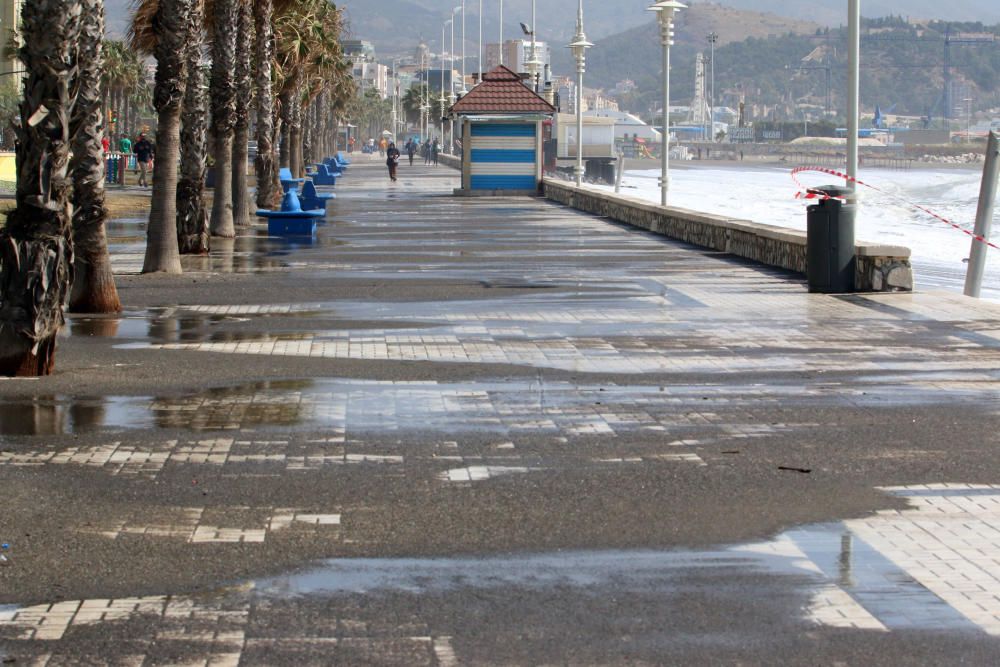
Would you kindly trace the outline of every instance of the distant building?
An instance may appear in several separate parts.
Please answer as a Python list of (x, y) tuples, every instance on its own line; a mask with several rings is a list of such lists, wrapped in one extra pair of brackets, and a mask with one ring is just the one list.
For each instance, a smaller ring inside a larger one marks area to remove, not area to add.
[[(531, 59), (531, 40), (505, 40), (503, 47), (503, 65), (517, 73), (528, 73), (528, 64)], [(500, 47), (498, 43), (489, 43), (485, 45), (484, 66), (488, 72), (500, 64)], [(543, 74), (546, 65), (551, 66), (551, 48), (545, 41), (536, 41), (536, 47), (539, 64), (538, 69), (539, 76)]]
[(370, 61), (374, 61), (376, 56), (374, 44), (366, 40), (343, 40), (341, 43), (344, 55), (351, 59), (362, 58)]
[(588, 117), (611, 118), (615, 120), (615, 139), (630, 139), (636, 137), (658, 144), (661, 140), (661, 132), (650, 126), (633, 114), (609, 109), (585, 111), (583, 115)]
[(638, 88), (635, 82), (629, 79), (626, 79), (618, 82), (612, 92), (612, 95), (616, 97), (620, 97), (636, 91)]
[(597, 90), (584, 90), (585, 103), (585, 110), (603, 110), (618, 111), (619, 107), (618, 103), (603, 94), (603, 91)]
[[(20, 24), (22, 0), (0, 0), (0, 34), (2, 38), (0, 46), (6, 47), (12, 31), (16, 31)], [(20, 77), (14, 73), (23, 69), (19, 60), (5, 55), (0, 55), (1, 62), (0, 67), (0, 86), (19, 88)], [(1, 51), (7, 51), (4, 47)]]
[(356, 83), (359, 95), (363, 95), (373, 88), (384, 99), (390, 95), (389, 85), (389, 67), (378, 63), (357, 59), (352, 64), (352, 76)]

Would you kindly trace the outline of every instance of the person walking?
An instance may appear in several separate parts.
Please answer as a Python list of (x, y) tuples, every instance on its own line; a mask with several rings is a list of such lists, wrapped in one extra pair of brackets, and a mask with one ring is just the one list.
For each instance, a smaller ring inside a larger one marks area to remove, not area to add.
[(432, 164), (431, 145), (431, 140), (428, 138), (423, 145), (422, 151), (425, 162), (425, 166)]
[(389, 143), (384, 136), (379, 142), (379, 153), (380, 157), (386, 157), (386, 153)]
[(123, 134), (120, 139), (119, 144), (119, 148), (120, 152), (127, 155), (132, 153), (132, 143), (127, 135)]
[(155, 152), (153, 145), (146, 139), (145, 134), (140, 134), (134, 148), (139, 175), (138, 185), (142, 187), (150, 187), (147, 178), (147, 174), (150, 169)]
[(431, 148), (432, 162), (435, 167), (439, 165), (438, 159), (441, 146), (437, 138), (435, 138)]
[(390, 142), (387, 147), (386, 151), (386, 163), (389, 171), (389, 175), (392, 182), (397, 182), (397, 169), (400, 156), (400, 152), (397, 148), (394, 142)]
[(110, 151), (110, 139), (107, 135), (103, 135), (101, 139), (101, 143), (103, 151), (107, 155)]
[(411, 138), (406, 145), (406, 150), (409, 160), (409, 165), (413, 166), (414, 157), (417, 150), (416, 142)]

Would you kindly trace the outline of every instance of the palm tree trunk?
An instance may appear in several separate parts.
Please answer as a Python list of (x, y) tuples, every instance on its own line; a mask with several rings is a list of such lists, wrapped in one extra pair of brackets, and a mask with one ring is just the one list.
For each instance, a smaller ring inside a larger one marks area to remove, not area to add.
[(279, 100), (278, 118), (276, 122), (276, 136), (279, 137), (279, 163), (282, 168), (290, 168), (290, 140), (289, 133), (291, 125), (291, 94), (286, 83), (286, 89), (282, 91)]
[(68, 170), (70, 144), (69, 121), (75, 102), (75, 47), (80, 35), (81, 6), (79, 0), (33, 0), (22, 5), (22, 45), (18, 54), (26, 72), (15, 161), (17, 166), (16, 208), (8, 214), (6, 226), (0, 231), (0, 376), (37, 376), (50, 374), (54, 368), (57, 334), (64, 322), (64, 306), (68, 299), (73, 273), (73, 252), (71, 236), (71, 191)]
[(271, 209), (276, 207), (281, 190), (276, 167), (277, 158), (274, 145), (274, 105), (273, 88), (271, 78), (275, 47), (272, 21), (273, 15), (273, 7), (272, 0), (254, 0), (254, 11), (256, 51), (257, 136), (257, 155), (255, 159), (255, 169), (257, 184), (257, 192), (256, 203), (259, 208)]
[(251, 0), (239, 0), (239, 23), (236, 50), (236, 94), (241, 103), (236, 107), (235, 130), (234, 134), (232, 187), (233, 191), (233, 218), (235, 226), (240, 227), (250, 226), (249, 195), (247, 180), (250, 102), (253, 94), (251, 79), (251, 59), (253, 32), (253, 20)]
[(121, 311), (121, 305), (112, 273), (105, 229), (108, 212), (105, 202), (105, 174), (101, 135), (99, 84), (103, 64), (102, 49), (105, 22), (103, 0), (81, 0), (82, 9), (79, 47), (78, 95), (71, 120), (72, 154), (70, 165), (74, 185), (73, 242), (75, 252), (74, 275), (69, 307), (70, 312), (109, 313)]
[(313, 104), (308, 104), (304, 110), (304, 118), (301, 131), (302, 141), (303, 169), (307, 165), (316, 161), (313, 158), (313, 142), (312, 119)]
[(204, 0), (193, 0), (193, 10), (186, 20), (189, 44), (186, 54), (186, 85), (182, 116), (182, 128), (180, 176), (177, 188), (177, 231), (178, 249), (181, 254), (203, 254), (209, 252), (208, 212), (205, 206), (204, 197), (207, 145), (207, 99), (204, 73), (200, 62), (203, 45)]
[(293, 176), (298, 178), (304, 176), (302, 144), (302, 114), (301, 89), (297, 72), (293, 77), (293, 87), (289, 98), (291, 107), (290, 112), (289, 140), (290, 166)]
[(232, 199), (232, 182), (234, 130), (236, 110), (236, 94), (234, 70), (238, 25), (238, 0), (214, 0), (214, 19), (212, 39), (212, 63), (210, 93), (214, 133), (215, 183), (210, 229), (212, 235), (227, 238), (235, 238)]
[(161, 0), (152, 24), (158, 41), (154, 54), (157, 61), (153, 105), (158, 114), (156, 138), (156, 172), (154, 177), (147, 245), (143, 273), (155, 272), (182, 273), (177, 241), (176, 206), (178, 171), (180, 118), (185, 90), (186, 76), (184, 55), (187, 51), (188, 32), (186, 21), (194, 7), (194, 0)]

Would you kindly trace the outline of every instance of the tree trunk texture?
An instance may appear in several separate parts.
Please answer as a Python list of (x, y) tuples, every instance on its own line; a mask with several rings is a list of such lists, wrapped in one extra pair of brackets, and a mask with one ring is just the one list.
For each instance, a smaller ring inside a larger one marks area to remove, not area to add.
[(209, 250), (208, 210), (205, 205), (204, 194), (206, 173), (208, 106), (204, 72), (200, 62), (203, 46), (204, 0), (193, 0), (193, 12), (186, 17), (189, 45), (186, 55), (186, 85), (183, 105), (180, 152), (180, 176), (177, 188), (177, 240), (180, 254), (206, 254)]
[(274, 143), (274, 96), (271, 78), (275, 47), (272, 21), (273, 15), (273, 7), (272, 0), (254, 0), (256, 59), (257, 123), (257, 154), (255, 160), (255, 169), (257, 184), (256, 204), (259, 209), (275, 209), (280, 199), (281, 190), (276, 167), (277, 159)]
[(291, 106), (291, 94), (287, 87), (280, 95), (277, 113), (278, 117), (276, 121), (276, 136), (279, 137), (279, 163), (282, 168), (290, 168), (290, 150), (289, 131), (291, 124), (290, 120)]
[(70, 312), (89, 313), (111, 313), (121, 311), (121, 306), (112, 271), (105, 230), (108, 212), (105, 202), (105, 174), (101, 135), (103, 123), (100, 114), (99, 84), (103, 66), (104, 0), (79, 0), (82, 7), (78, 57), (77, 98), (71, 121), (72, 155), (70, 166), (73, 182), (73, 204), (72, 235), (75, 255), (74, 268), (75, 273), (69, 305)]
[(290, 121), (289, 134), (290, 167), (294, 177), (299, 178), (304, 177), (304, 171), (302, 145), (302, 97), (299, 73), (293, 74), (293, 87), (289, 97), (291, 106), (289, 117)]
[(302, 124), (302, 142), (303, 168), (307, 165), (316, 162), (313, 153), (313, 144), (312, 111), (314, 107), (311, 103), (305, 109), (305, 118)]
[(215, 0), (212, 39), (212, 63), (210, 93), (214, 134), (215, 184), (210, 229), (211, 235), (226, 238), (235, 238), (232, 199), (232, 182), (234, 130), (236, 117), (236, 90), (235, 83), (236, 47), (238, 28), (238, 0)]
[(236, 108), (233, 154), (233, 176), (232, 180), (233, 198), (232, 202), (234, 226), (245, 227), (251, 224), (249, 208), (249, 193), (247, 179), (248, 163), (249, 117), (253, 92), (251, 74), (251, 66), (253, 31), (253, 18), (251, 0), (239, 0), (239, 26), (237, 35), (235, 81), (237, 98), (240, 102)]
[(188, 48), (187, 18), (194, 9), (194, 0), (161, 0), (153, 21), (153, 29), (157, 38), (157, 45), (154, 52), (157, 62), (153, 100), (153, 105), (157, 112), (156, 157), (147, 245), (143, 273), (156, 272), (182, 273), (177, 240), (176, 210), (179, 152), (180, 117), (185, 93), (186, 71), (184, 55)]
[(76, 46), (80, 35), (82, 6), (78, 0), (33, 0), (22, 5), (23, 44), (18, 54), (27, 73), (19, 109), (21, 122), (17, 129), (16, 166), (17, 170), (16, 207), (8, 214), (6, 226), (0, 232), (0, 376), (37, 376), (50, 374), (54, 369), (57, 334), (64, 322), (64, 310), (73, 278), (73, 251), (71, 235), (71, 184), (68, 177), (70, 142), (70, 121), (75, 105)]

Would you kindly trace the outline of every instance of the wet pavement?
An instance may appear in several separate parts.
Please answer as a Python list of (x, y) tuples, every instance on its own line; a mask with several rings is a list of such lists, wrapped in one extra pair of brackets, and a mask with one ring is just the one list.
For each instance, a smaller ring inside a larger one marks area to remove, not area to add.
[(116, 220), (108, 229), (125, 312), (117, 316), (71, 316), (61, 339), (56, 376), (37, 380), (0, 380), (0, 541), (11, 543), (11, 565), (0, 567), (0, 658), (27, 664), (939, 664), (996, 664), (1000, 656), (1000, 467), (996, 458), (1000, 363), (1000, 308), (947, 294), (809, 296), (800, 277), (668, 241), (532, 198), (455, 200), (456, 173), (415, 166), (390, 187), (377, 164), (352, 165), (315, 239), (269, 237), (260, 223), (202, 257), (186, 257), (184, 276), (140, 276), (145, 220)]

